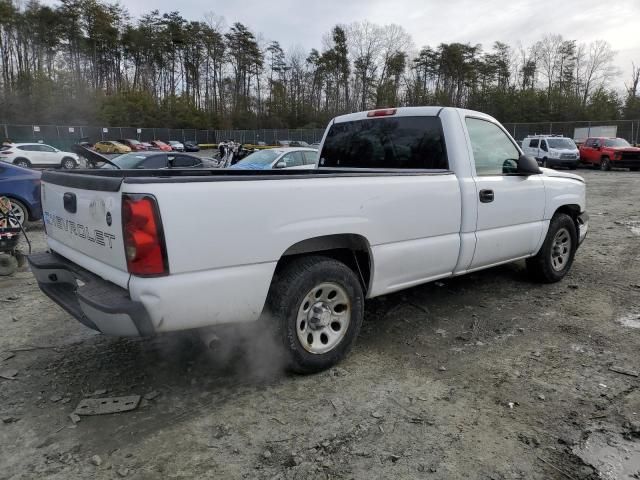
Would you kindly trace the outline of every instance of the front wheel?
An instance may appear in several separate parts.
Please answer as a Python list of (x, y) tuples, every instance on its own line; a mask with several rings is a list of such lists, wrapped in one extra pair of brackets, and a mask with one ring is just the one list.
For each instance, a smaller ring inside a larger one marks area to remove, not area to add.
[(268, 301), (268, 311), (274, 324), (277, 338), (283, 344), (288, 368), (299, 373), (313, 373), (330, 368), (342, 359), (350, 350), (359, 332), (363, 320), (364, 304), (364, 294), (358, 278), (354, 272), (344, 264), (327, 257), (313, 256), (294, 260), (278, 273), (270, 289)]
[(606, 157), (604, 157), (601, 161), (600, 165), (600, 169), (603, 171), (609, 171), (611, 170), (611, 166), (610, 159)]
[(544, 243), (536, 256), (529, 258), (526, 262), (528, 271), (534, 279), (544, 283), (553, 283), (561, 280), (567, 274), (571, 267), (577, 247), (577, 234), (575, 224), (573, 220), (570, 216), (561, 213), (554, 216), (551, 221)]
[(548, 163), (547, 158), (543, 158), (542, 163), (542, 167), (546, 168), (550, 168), (548, 166)]
[(636, 172), (640, 170), (640, 168), (636, 167), (633, 167), (629, 169), (631, 170), (629, 171)]

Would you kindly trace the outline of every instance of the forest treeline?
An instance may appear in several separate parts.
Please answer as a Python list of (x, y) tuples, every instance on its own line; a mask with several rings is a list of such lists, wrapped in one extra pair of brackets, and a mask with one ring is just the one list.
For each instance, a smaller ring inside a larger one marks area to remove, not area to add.
[(459, 106), (488, 112), (504, 122), (623, 119), (640, 117), (640, 70), (634, 66), (622, 92), (611, 87), (621, 84), (613, 50), (605, 40), (585, 44), (549, 33), (530, 46), (511, 45), (498, 41), (488, 47), (470, 43), (447, 43), (419, 47), (401, 25), (376, 25), (365, 21), (333, 27), (311, 52), (296, 48), (286, 51), (276, 39), (266, 39), (239, 21), (230, 25), (212, 13), (197, 20), (186, 19), (177, 12), (163, 13), (155, 10), (133, 20), (123, 5), (95, 0), (62, 0), (52, 7), (33, 1), (0, 0), (0, 123), (25, 123), (90, 124), (192, 128), (285, 128), (322, 127), (336, 114), (384, 106), (425, 105)]

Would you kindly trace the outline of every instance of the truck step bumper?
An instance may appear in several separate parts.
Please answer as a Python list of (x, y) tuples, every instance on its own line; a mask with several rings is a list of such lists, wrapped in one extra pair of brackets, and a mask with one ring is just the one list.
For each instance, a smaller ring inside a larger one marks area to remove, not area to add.
[(29, 255), (28, 261), (41, 290), (50, 298), (87, 327), (108, 335), (119, 336), (150, 336), (155, 333), (152, 323), (146, 310), (142, 304), (129, 298), (128, 291), (91, 273), (57, 254), (45, 252)]

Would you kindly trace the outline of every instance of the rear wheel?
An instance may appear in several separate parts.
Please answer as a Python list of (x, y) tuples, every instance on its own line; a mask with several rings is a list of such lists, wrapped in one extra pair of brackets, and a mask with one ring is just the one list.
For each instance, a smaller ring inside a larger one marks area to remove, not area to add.
[(630, 167), (630, 171), (636, 172), (640, 170), (640, 168), (636, 167), (632, 167), (631, 169)]
[(20, 167), (25, 168), (29, 168), (31, 167), (31, 163), (27, 159), (23, 158), (19, 158), (15, 160), (14, 160), (13, 164)]
[(77, 163), (74, 159), (69, 157), (64, 157), (61, 163), (61, 167), (64, 169), (73, 169), (77, 167)]
[(10, 218), (10, 220), (14, 225), (17, 219), (18, 225), (23, 225), (27, 222), (28, 218), (28, 211), (25, 205), (21, 202), (10, 197), (11, 209), (11, 213), (13, 218)]
[(567, 274), (571, 267), (577, 247), (577, 234), (575, 224), (572, 218), (565, 214), (560, 213), (555, 215), (552, 219), (544, 243), (536, 256), (529, 258), (526, 262), (529, 273), (537, 280), (546, 283), (551, 283), (559, 281)]
[(610, 171), (611, 169), (611, 165), (610, 160), (608, 157), (604, 157), (601, 159), (600, 168), (603, 171)]
[(344, 264), (327, 257), (313, 256), (294, 260), (278, 273), (270, 289), (268, 301), (268, 310), (275, 325), (277, 339), (283, 343), (288, 369), (300, 373), (313, 373), (332, 367), (349, 352), (359, 332), (363, 320), (364, 302), (364, 295), (358, 278), (354, 272)]

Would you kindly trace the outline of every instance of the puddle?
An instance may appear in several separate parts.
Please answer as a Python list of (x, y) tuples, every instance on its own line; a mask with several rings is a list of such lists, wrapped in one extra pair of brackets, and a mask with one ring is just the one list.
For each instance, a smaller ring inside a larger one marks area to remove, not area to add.
[(640, 313), (631, 313), (621, 317), (616, 321), (622, 325), (626, 327), (640, 329)]
[(614, 480), (630, 478), (634, 478), (640, 471), (640, 444), (636, 442), (627, 441), (619, 435), (607, 432), (593, 432), (586, 441), (573, 449), (573, 453), (582, 459), (584, 463), (590, 465), (597, 470), (599, 477), (606, 480)]

